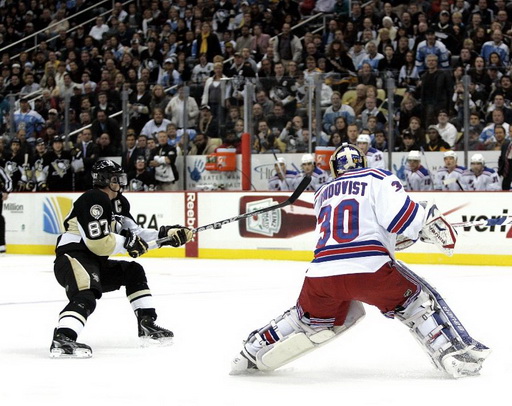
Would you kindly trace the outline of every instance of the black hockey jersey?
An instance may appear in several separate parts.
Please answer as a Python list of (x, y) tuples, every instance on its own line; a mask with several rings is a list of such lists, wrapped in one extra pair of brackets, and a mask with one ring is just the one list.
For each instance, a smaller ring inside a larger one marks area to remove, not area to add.
[(85, 251), (96, 257), (103, 257), (126, 252), (123, 246), (125, 238), (115, 233), (120, 231), (125, 218), (133, 219), (130, 214), (130, 206), (128, 201), (121, 193), (112, 202), (106, 193), (96, 188), (83, 193), (74, 203), (71, 210), (64, 222), (65, 232), (58, 238), (56, 251), (57, 255), (75, 251)]

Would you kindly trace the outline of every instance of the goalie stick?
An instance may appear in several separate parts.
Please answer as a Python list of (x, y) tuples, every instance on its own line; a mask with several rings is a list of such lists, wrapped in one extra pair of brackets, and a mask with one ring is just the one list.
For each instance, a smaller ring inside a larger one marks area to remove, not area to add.
[[(234, 217), (212, 223), (192, 229), (193, 233), (195, 233), (211, 229), (220, 229), (224, 225), (267, 212), (279, 209), (289, 205), (293, 204), (309, 185), (311, 181), (311, 176), (306, 175), (289, 198), (283, 202), (278, 204), (250, 212), (241, 214)], [(169, 241), (171, 237), (164, 237), (147, 243), (151, 247), (158, 247), (162, 243)]]

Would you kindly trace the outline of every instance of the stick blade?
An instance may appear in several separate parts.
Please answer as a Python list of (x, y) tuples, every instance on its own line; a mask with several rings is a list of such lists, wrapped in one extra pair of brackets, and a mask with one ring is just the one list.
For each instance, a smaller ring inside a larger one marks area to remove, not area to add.
[(293, 193), (289, 198), (288, 200), (292, 205), (309, 185), (311, 182), (311, 178), (309, 175), (305, 175), (301, 182), (297, 187)]

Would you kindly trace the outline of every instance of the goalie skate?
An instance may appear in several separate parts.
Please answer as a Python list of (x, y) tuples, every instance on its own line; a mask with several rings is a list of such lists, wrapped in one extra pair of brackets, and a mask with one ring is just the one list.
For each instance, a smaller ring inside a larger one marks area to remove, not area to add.
[(92, 348), (85, 344), (78, 343), (70, 338), (60, 333), (56, 329), (53, 336), (52, 343), (50, 349), (50, 358), (92, 358)]

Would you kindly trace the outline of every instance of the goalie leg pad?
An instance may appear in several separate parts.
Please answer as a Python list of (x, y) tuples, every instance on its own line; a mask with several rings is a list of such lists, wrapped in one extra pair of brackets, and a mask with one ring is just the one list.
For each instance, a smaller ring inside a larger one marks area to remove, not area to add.
[[(362, 303), (357, 301), (352, 301), (345, 322), (342, 326), (335, 326), (331, 328), (315, 329), (298, 318), (297, 309), (294, 307), (261, 329), (252, 333), (246, 342), (240, 355), (232, 361), (232, 374), (242, 373), (252, 369), (267, 371), (274, 370), (304, 355), (340, 335), (354, 325), (364, 317), (365, 313)], [(273, 342), (267, 338), (272, 337)], [(246, 358), (247, 362), (242, 358)]]
[(395, 314), (400, 321), (409, 327), (411, 333), (429, 356), (435, 366), (449, 375), (456, 378), (478, 374), (486, 357), (490, 354), (490, 349), (472, 338), (438, 292), (432, 286), (412, 272), (400, 262), (397, 267), (405, 276), (421, 286), (421, 292), (402, 309), (398, 309)]

